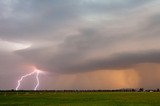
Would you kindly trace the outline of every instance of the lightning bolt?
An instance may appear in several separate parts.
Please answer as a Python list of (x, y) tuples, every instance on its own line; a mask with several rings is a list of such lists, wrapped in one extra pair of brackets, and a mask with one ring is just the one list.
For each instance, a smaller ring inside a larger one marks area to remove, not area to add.
[(36, 76), (37, 83), (34, 89), (34, 90), (38, 90), (37, 89), (39, 85), (39, 75), (40, 71), (38, 70), (37, 69)]
[(35, 68), (34, 67), (34, 71), (21, 77), (18, 81), (18, 83), (16, 87), (16, 90), (19, 90), (19, 88), (21, 85), (21, 83), (24, 79), (25, 78), (32, 75), (36, 74), (36, 81), (37, 83), (34, 89), (35, 90), (37, 90), (38, 87), (40, 82), (39, 81), (39, 75), (41, 71)]

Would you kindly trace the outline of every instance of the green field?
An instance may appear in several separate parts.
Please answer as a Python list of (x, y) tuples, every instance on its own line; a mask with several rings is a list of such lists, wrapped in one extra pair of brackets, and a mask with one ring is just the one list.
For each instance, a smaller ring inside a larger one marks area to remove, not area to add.
[(0, 106), (160, 106), (160, 93), (152, 92), (17, 92), (1, 92), (0, 95)]

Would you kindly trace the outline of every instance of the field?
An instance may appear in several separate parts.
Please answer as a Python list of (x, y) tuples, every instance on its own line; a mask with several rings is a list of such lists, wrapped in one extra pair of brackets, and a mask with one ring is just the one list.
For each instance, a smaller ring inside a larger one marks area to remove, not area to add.
[(0, 106), (160, 106), (160, 93), (152, 92), (1, 92), (0, 95)]

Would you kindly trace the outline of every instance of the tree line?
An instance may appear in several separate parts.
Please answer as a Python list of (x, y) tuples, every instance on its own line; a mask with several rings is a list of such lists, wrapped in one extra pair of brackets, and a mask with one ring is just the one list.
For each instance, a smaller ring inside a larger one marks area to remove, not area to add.
[(144, 88), (140, 88), (138, 89), (123, 89), (109, 90), (13, 90), (15, 89), (7, 90), (0, 90), (0, 92), (160, 92), (160, 89), (147, 89), (145, 90)]

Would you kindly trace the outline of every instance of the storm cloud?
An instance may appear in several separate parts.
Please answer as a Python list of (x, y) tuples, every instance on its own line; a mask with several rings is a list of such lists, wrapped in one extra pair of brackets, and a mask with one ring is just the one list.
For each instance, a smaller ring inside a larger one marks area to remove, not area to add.
[[(160, 12), (159, 1), (153, 0), (102, 0), (44, 0), (0, 0), (0, 67), (0, 75), (3, 76), (3, 74), (8, 75), (14, 73), (13, 79), (16, 80), (18, 75), (26, 72), (26, 66), (36, 66), (37, 68), (49, 73), (55, 77), (62, 75), (66, 75), (71, 76), (77, 74), (83, 74), (87, 76), (91, 73), (101, 73), (101, 70), (111, 71), (106, 74), (112, 73), (114, 75), (115, 70), (122, 75), (127, 76), (129, 72), (127, 70), (124, 75), (124, 70), (135, 69), (131, 71), (138, 80), (144, 80), (144, 75), (142, 75), (143, 69), (137, 67), (143, 64), (160, 64), (160, 29), (159, 31), (160, 23)], [(2, 87), (2, 80), (0, 83), (0, 89), (6, 87)], [(148, 87), (140, 82), (138, 84)], [(81, 81), (80, 76), (76, 81)], [(147, 72), (155, 73), (151, 70), (151, 71), (147, 70)], [(85, 88), (83, 85), (79, 88)], [(69, 78), (65, 76), (64, 79)], [(10, 88), (8, 85), (6, 88)], [(127, 85), (128, 83), (123, 84)]]

